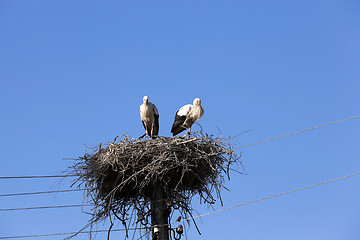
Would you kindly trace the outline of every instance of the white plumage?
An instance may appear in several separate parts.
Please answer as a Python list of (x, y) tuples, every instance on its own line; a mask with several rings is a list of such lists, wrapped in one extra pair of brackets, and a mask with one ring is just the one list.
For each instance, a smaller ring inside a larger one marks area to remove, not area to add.
[(147, 135), (153, 139), (154, 139), (158, 136), (159, 128), (159, 115), (158, 111), (156, 107), (153, 103), (149, 102), (149, 100), (148, 96), (144, 96), (143, 99), (143, 103), (140, 107), (140, 114), (141, 120), (146, 131), (146, 133), (142, 136), (140, 138), (145, 136), (146, 135)]
[(189, 129), (189, 134), (191, 131), (191, 127), (195, 122), (196, 121), (200, 119), (204, 113), (204, 109), (201, 105), (201, 101), (199, 98), (195, 98), (193, 102), (193, 105), (189, 104), (185, 105), (179, 109), (176, 113), (174, 122), (172, 126), (171, 132), (174, 136), (187, 129)]

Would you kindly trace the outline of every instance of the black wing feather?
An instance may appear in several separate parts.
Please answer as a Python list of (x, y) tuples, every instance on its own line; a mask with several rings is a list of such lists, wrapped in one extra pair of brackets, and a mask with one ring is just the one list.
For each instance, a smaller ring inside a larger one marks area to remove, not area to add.
[(177, 114), (179, 112), (177, 111), (176, 113), (174, 122), (172, 126), (171, 133), (173, 133), (173, 137), (174, 136), (180, 133), (185, 130), (187, 129), (182, 126), (182, 125), (185, 121), (186, 120), (186, 116), (181, 116)]
[(159, 130), (159, 116), (158, 114), (154, 114), (154, 121), (153, 132), (151, 134), (152, 139), (154, 139), (158, 136)]

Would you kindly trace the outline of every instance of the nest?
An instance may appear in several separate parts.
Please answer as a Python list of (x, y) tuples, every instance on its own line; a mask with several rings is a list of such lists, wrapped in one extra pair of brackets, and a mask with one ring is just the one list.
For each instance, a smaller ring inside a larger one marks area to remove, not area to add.
[[(74, 184), (85, 187), (87, 199), (93, 207), (92, 218), (89, 222), (91, 225), (109, 217), (112, 223), (112, 217), (120, 220), (125, 227), (136, 223), (134, 216), (134, 211), (144, 215), (144, 225), (150, 222), (146, 219), (151, 218), (151, 203), (155, 201), (162, 201), (171, 209), (179, 210), (184, 219), (192, 214), (191, 199), (194, 195), (198, 194), (203, 202), (211, 205), (221, 198), (220, 194), (225, 178), (229, 178), (230, 170), (236, 170), (232, 168), (232, 164), (241, 165), (239, 158), (233, 151), (228, 139), (220, 138), (198, 132), (194, 132), (189, 138), (179, 137), (161, 137), (157, 139), (140, 140), (131, 138), (127, 135), (115, 138), (113, 142), (103, 147), (101, 145), (94, 149), (92, 154), (86, 154), (78, 159), (75, 165), (71, 167), (71, 173), (79, 176)], [(160, 189), (164, 196), (160, 199), (156, 199), (155, 193)]]

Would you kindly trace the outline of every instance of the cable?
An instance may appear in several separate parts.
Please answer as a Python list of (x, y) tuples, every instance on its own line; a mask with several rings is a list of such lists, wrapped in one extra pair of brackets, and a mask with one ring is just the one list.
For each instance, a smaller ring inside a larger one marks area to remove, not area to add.
[(19, 208), (14, 208), (4, 209), (0, 209), (0, 212), (7, 211), (13, 211), (26, 210), (30, 210), (47, 209), (63, 208), (78, 207), (87, 207), (92, 205), (84, 205), (78, 204), (80, 205), (68, 205), (52, 206), (43, 206), (35, 207)]
[(150, 231), (146, 231), (145, 234), (142, 235), (138, 238), (136, 239), (138, 240), (142, 239), (144, 237), (148, 234), (152, 232)]
[(63, 190), (51, 191), (35, 192), (18, 193), (6, 194), (0, 194), (0, 197), (19, 196), (28, 195), (45, 194), (52, 193), (57, 193), (72, 192), (81, 191), (86, 189), (73, 189), (71, 190)]
[(322, 127), (330, 125), (341, 122), (356, 118), (360, 117), (360, 115), (357, 115), (352, 117), (340, 120), (334, 122), (328, 123), (314, 127), (299, 131), (291, 133), (276, 137), (264, 140), (250, 144), (242, 146), (235, 148), (234, 149), (234, 150), (242, 148), (247, 147), (258, 144), (274, 140), (285, 137), (296, 134), (311, 130), (313, 130)]
[[(187, 219), (183, 219), (179, 222), (190, 220), (204, 216), (228, 210), (242, 206), (251, 204), (262, 201), (277, 197), (303, 190), (307, 189), (321, 185), (333, 182), (347, 178), (358, 175), (360, 174), (360, 172), (358, 172), (353, 174), (352, 174), (334, 179), (323, 182), (308, 186), (285, 192), (267, 197), (244, 203), (226, 208), (211, 212), (199, 215)], [(174, 222), (175, 223), (170, 223), (172, 224), (176, 223)]]
[[(65, 235), (72, 235), (76, 234), (79, 232), (69, 232), (65, 233), (61, 233), (45, 234), (30, 235), (14, 236), (10, 236), (0, 237), (0, 239), (8, 239), (25, 238), (42, 237), (56, 236)], [(108, 232), (108, 230), (95, 230), (91, 231), (84, 231), (78, 233), (81, 233), (86, 233), (103, 232)], [(124, 231), (127, 229), (113, 229), (115, 230), (110, 230), (113, 231)]]
[(33, 179), (38, 178), (58, 178), (71, 177), (75, 177), (79, 175), (46, 175), (44, 176), (6, 176), (0, 177), (0, 180), (5, 179), (26, 179), (35, 178)]
[[(199, 215), (185, 219), (179, 220), (181, 221), (171, 223), (166, 225), (170, 225), (173, 224), (186, 221), (205, 216), (213, 214), (224, 211), (233, 209), (238, 207), (247, 205), (259, 202), (273, 198), (296, 192), (325, 184), (341, 180), (347, 178), (355, 176), (360, 174), (360, 172), (358, 172), (349, 175), (326, 181), (308, 186), (289, 191), (267, 197), (244, 203), (226, 208), (211, 212)], [(73, 232), (69, 233), (57, 233), (53, 234), (33, 235), (14, 236), (4, 237), (0, 237), (0, 239), (11, 239), (18, 238), (39, 237), (53, 236), (60, 235), (66, 235), (75, 234), (78, 232)], [(137, 230), (142, 229), (149, 230), (147, 229), (155, 227), (153, 226), (149, 226), (151, 227), (135, 228), (121, 229), (111, 230), (114, 231)], [(105, 232), (109, 230), (98, 230), (96, 231), (84, 231), (79, 233), (101, 232)], [(166, 226), (162, 225), (160, 226)]]

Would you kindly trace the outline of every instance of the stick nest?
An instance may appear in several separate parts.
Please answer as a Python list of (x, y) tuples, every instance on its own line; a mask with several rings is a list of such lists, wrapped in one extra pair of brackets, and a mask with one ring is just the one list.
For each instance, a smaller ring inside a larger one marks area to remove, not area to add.
[(217, 199), (221, 199), (220, 190), (222, 190), (225, 177), (229, 177), (229, 173), (233, 164), (241, 164), (237, 155), (233, 151), (228, 138), (220, 138), (198, 132), (194, 132), (189, 138), (179, 137), (161, 137), (157, 139), (142, 140), (134, 139), (126, 135), (115, 138), (113, 142), (103, 147), (101, 145), (94, 149), (92, 154), (86, 154), (78, 159), (75, 165), (71, 167), (71, 173), (79, 176), (74, 183), (78, 183), (78, 187), (83, 186), (86, 190), (86, 195), (93, 208), (91, 224), (95, 223), (108, 217), (115, 216), (126, 226), (132, 224), (134, 209), (146, 216), (150, 215), (149, 204), (155, 199), (154, 192), (160, 185), (167, 198), (161, 200), (166, 201), (168, 206), (180, 211), (183, 219), (191, 215), (191, 198), (197, 194), (204, 203), (213, 204)]

